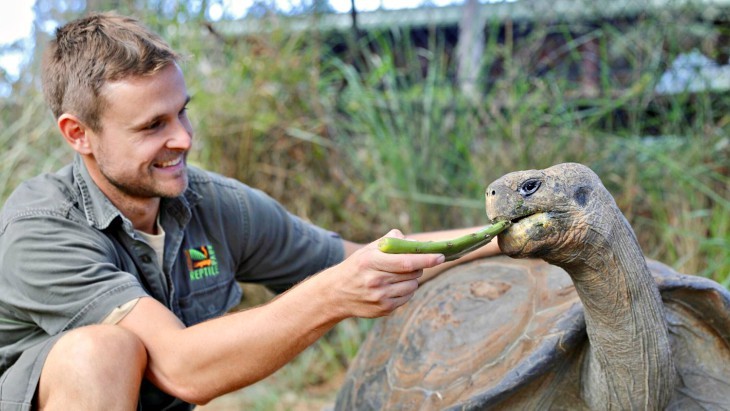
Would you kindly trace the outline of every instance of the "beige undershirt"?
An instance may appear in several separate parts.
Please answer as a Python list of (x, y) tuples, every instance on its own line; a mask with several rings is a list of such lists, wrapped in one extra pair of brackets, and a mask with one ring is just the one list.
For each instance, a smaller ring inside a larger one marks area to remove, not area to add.
[[(159, 216), (156, 223), (158, 234), (153, 235), (137, 230), (134, 231), (146, 242), (148, 243), (155, 252), (159, 266), (163, 267), (164, 251), (165, 233), (159, 222)], [(134, 307), (140, 298), (136, 298), (121, 305), (113, 309), (111, 313), (102, 321), (102, 324), (115, 324), (122, 320)]]

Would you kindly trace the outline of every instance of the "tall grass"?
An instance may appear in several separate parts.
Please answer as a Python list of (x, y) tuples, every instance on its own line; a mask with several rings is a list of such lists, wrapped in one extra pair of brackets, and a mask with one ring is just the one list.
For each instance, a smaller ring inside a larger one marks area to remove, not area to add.
[[(730, 283), (730, 224), (730, 189), (727, 165), (730, 140), (723, 136), (712, 137), (691, 135), (684, 137), (666, 137), (659, 139), (623, 140), (617, 141), (617, 149), (626, 154), (626, 158), (615, 164), (624, 168), (623, 176), (615, 173), (612, 177), (613, 187), (624, 186), (632, 187), (631, 191), (621, 190), (616, 199), (631, 221), (647, 255), (668, 263), (680, 271), (709, 277), (728, 287)], [(697, 139), (709, 145), (703, 148), (695, 147)]]
[(20, 182), (39, 173), (53, 171), (69, 160), (71, 155), (60, 135), (55, 132), (56, 127), (49, 110), (38, 93), (29, 92), (23, 99), (8, 99), (0, 102), (0, 146), (2, 150), (0, 165), (0, 201), (4, 201)]

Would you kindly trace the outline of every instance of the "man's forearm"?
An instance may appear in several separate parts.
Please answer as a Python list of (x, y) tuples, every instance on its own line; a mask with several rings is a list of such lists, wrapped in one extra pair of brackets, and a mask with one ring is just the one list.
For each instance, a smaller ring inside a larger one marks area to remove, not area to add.
[[(342, 315), (327, 304), (327, 300), (313, 279), (302, 283), (265, 305), (204, 322), (187, 328), (166, 314), (163, 306), (159, 318), (145, 319), (150, 329), (143, 333), (150, 341), (143, 341), (148, 351), (148, 378), (166, 392), (193, 403), (205, 403), (218, 396), (251, 384), (264, 378), (280, 368), (313, 343), (340, 320)], [(146, 297), (140, 304), (159, 304)]]

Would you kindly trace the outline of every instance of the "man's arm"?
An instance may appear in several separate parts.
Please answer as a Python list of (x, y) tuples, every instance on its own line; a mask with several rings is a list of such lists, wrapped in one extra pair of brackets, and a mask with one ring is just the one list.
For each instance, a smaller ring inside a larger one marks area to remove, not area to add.
[(130, 312), (117, 324), (135, 333), (145, 346), (148, 354), (147, 377), (165, 392), (192, 403), (205, 403), (218, 396), (253, 383), (269, 375), (292, 359), (340, 321), (349, 317), (374, 317), (386, 315), (410, 299), (417, 288), (417, 280), (422, 274), (422, 269), (432, 267), (444, 261), (441, 255), (390, 255), (379, 252), (374, 242), (353, 252), (345, 261), (304, 281), (265, 305), (204, 322), (187, 328), (164, 306), (152, 298), (142, 298)]
[[(456, 260), (450, 261), (431, 268), (425, 269), (423, 275), (418, 280), (419, 284), (423, 284), (446, 270), (459, 264), (477, 259), (500, 254), (501, 252), (495, 239), (486, 245)], [(480, 227), (474, 227), (472, 228), (466, 228), (420, 233), (408, 235), (407, 238), (420, 241), (436, 241), (449, 239), (458, 237), (479, 231)], [(348, 256), (364, 246), (353, 242), (345, 241), (345, 255)]]

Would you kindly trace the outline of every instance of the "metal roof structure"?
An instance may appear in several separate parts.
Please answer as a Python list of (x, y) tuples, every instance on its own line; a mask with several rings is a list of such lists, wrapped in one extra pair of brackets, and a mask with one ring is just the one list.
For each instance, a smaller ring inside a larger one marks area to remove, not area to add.
[[(482, 3), (479, 8), (479, 17), (484, 21), (524, 21), (528, 22), (545, 21), (586, 21), (637, 16), (636, 15), (680, 12), (697, 14), (698, 18), (706, 20), (730, 20), (730, 0), (606, 0), (602, 1), (576, 0), (508, 0)], [(324, 31), (344, 31), (352, 28), (352, 16), (346, 13), (333, 13), (331, 14), (287, 16), (278, 15), (263, 19), (247, 17), (239, 20), (221, 21), (214, 24), (216, 30), (225, 35), (236, 36), (264, 32), (275, 26), (294, 31), (318, 29)], [(424, 7), (408, 9), (388, 10), (384, 9), (357, 13), (357, 25), (362, 30), (379, 30), (392, 28), (427, 27), (457, 25), (462, 15), (462, 4), (438, 7)]]

